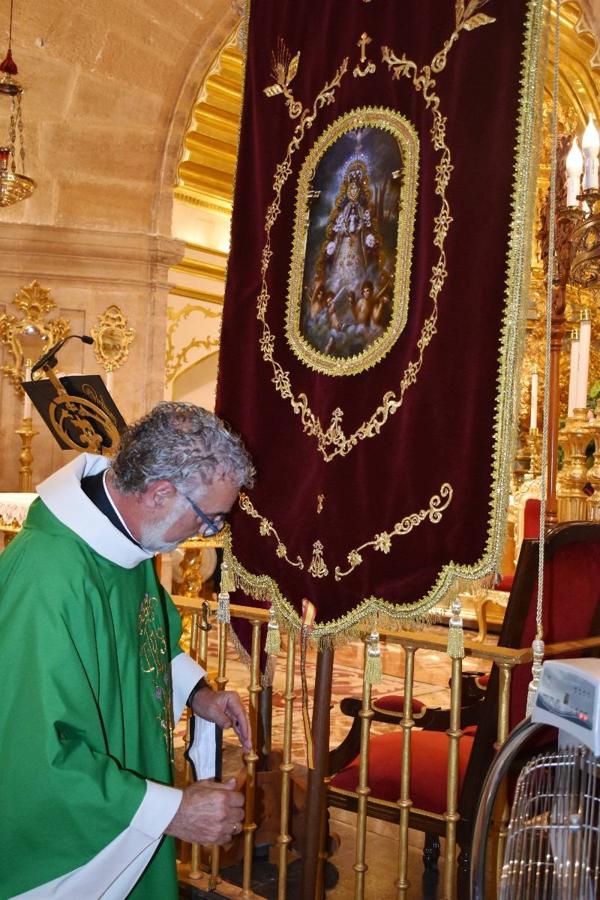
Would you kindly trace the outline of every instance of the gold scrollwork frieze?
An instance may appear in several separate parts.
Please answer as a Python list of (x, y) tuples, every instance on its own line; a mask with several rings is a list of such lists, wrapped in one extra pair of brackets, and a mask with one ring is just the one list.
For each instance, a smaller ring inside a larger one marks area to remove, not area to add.
[(449, 506), (453, 495), (453, 490), (450, 484), (444, 483), (440, 488), (439, 495), (435, 495), (430, 499), (428, 508), (404, 517), (400, 522), (396, 523), (391, 531), (376, 534), (373, 540), (367, 542), (352, 550), (348, 555), (347, 559), (350, 566), (347, 570), (343, 570), (337, 565), (335, 569), (335, 580), (338, 581), (349, 574), (364, 561), (360, 551), (372, 546), (377, 551), (387, 554), (391, 551), (393, 537), (405, 536), (427, 519), (434, 525), (441, 521), (443, 511)]
[(222, 315), (222, 308), (215, 309), (199, 304), (188, 304), (180, 310), (167, 309), (167, 316), (169, 320), (167, 331), (165, 366), (165, 379), (167, 384), (174, 380), (188, 363), (188, 354), (194, 349), (204, 350), (208, 353), (216, 351), (219, 345), (218, 337), (209, 336), (205, 338), (194, 337), (180, 349), (176, 351), (174, 337), (183, 322), (193, 313), (199, 313), (209, 319), (220, 319)]

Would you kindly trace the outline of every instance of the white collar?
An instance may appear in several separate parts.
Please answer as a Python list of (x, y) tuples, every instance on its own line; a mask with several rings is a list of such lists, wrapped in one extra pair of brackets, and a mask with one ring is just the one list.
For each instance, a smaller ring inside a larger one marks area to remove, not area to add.
[(82, 478), (102, 472), (110, 466), (109, 460), (105, 457), (85, 453), (79, 455), (40, 484), (37, 488), (37, 492), (46, 506), (64, 525), (72, 530), (88, 544), (95, 552), (119, 566), (130, 569), (147, 559), (151, 558), (154, 554), (134, 544), (108, 520), (106, 516), (97, 508), (81, 489), (80, 485)]

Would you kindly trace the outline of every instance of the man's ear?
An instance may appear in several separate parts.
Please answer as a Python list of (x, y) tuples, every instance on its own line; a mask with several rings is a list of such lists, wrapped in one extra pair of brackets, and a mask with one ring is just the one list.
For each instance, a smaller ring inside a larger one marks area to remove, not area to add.
[(142, 501), (144, 506), (151, 508), (160, 508), (178, 492), (172, 483), (164, 479), (149, 483), (150, 484), (142, 494)]

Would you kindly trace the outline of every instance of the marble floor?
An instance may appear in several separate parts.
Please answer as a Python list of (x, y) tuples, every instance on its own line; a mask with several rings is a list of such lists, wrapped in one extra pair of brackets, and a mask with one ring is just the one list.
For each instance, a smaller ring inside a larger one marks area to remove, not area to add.
[[(394, 882), (397, 876), (398, 839), (397, 826), (369, 818), (367, 830), (366, 859), (368, 866), (365, 897), (382, 899), (397, 897)], [(354, 899), (354, 871), (356, 832), (354, 815), (342, 810), (331, 810), (330, 828), (339, 838), (339, 845), (328, 862), (326, 874), (326, 896), (338, 900)], [(339, 704), (343, 696), (361, 696), (363, 648), (361, 642), (353, 642), (336, 649), (335, 655), (332, 700), (330, 747), (336, 747), (346, 734), (350, 721), (340, 713)], [(450, 663), (447, 655), (421, 649), (415, 656), (415, 680), (414, 695), (431, 706), (448, 706)], [(441, 859), (439, 878), (429, 872), (424, 879), (422, 861), (423, 834), (411, 831), (409, 837), (409, 877), (411, 881), (410, 900), (434, 900), (441, 895)], [(374, 690), (374, 694), (403, 693), (404, 653), (398, 645), (388, 644), (382, 646), (383, 681)], [(283, 736), (285, 661), (283, 654), (278, 660), (273, 682), (273, 747), (280, 747)], [(277, 868), (259, 854), (253, 864), (253, 891), (269, 900), (277, 898)], [(296, 664), (294, 716), (293, 761), (300, 768), (306, 765), (306, 746), (301, 721), (300, 700), (301, 694), (300, 663), (297, 657)], [(228, 687), (234, 688), (247, 698), (248, 671), (231, 650), (227, 663)], [(287, 899), (292, 900), (299, 895), (299, 864), (294, 862), (289, 869)], [(225, 734), (228, 750), (225, 755), (227, 769), (233, 770), (242, 763), (229, 735)], [(181, 897), (191, 900), (207, 897), (217, 897), (215, 893), (204, 893), (188, 884), (181, 887)], [(315, 653), (309, 651), (306, 662), (306, 676), (309, 687), (313, 685), (316, 665)], [(241, 884), (242, 868), (238, 865), (224, 870), (222, 874), (232, 884)], [(484, 671), (487, 665), (481, 661), (464, 659), (465, 671)], [(216, 646), (212, 640), (209, 644), (209, 671), (216, 660)], [(373, 724), (373, 730), (382, 731), (392, 726)], [(182, 738), (180, 725), (178, 737), (180, 744)]]

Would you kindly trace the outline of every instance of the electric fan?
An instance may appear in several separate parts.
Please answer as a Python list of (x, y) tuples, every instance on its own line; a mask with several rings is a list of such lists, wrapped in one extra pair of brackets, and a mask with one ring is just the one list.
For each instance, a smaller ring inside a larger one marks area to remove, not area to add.
[(496, 758), (484, 785), (474, 829), (471, 881), (472, 900), (483, 900), (487, 836), (498, 789), (512, 762), (535, 731), (547, 725), (559, 728), (558, 750), (539, 754), (525, 765), (518, 778), (507, 835), (499, 892), (500, 900), (599, 900), (600, 889), (600, 659), (545, 661), (532, 715), (514, 730)]

